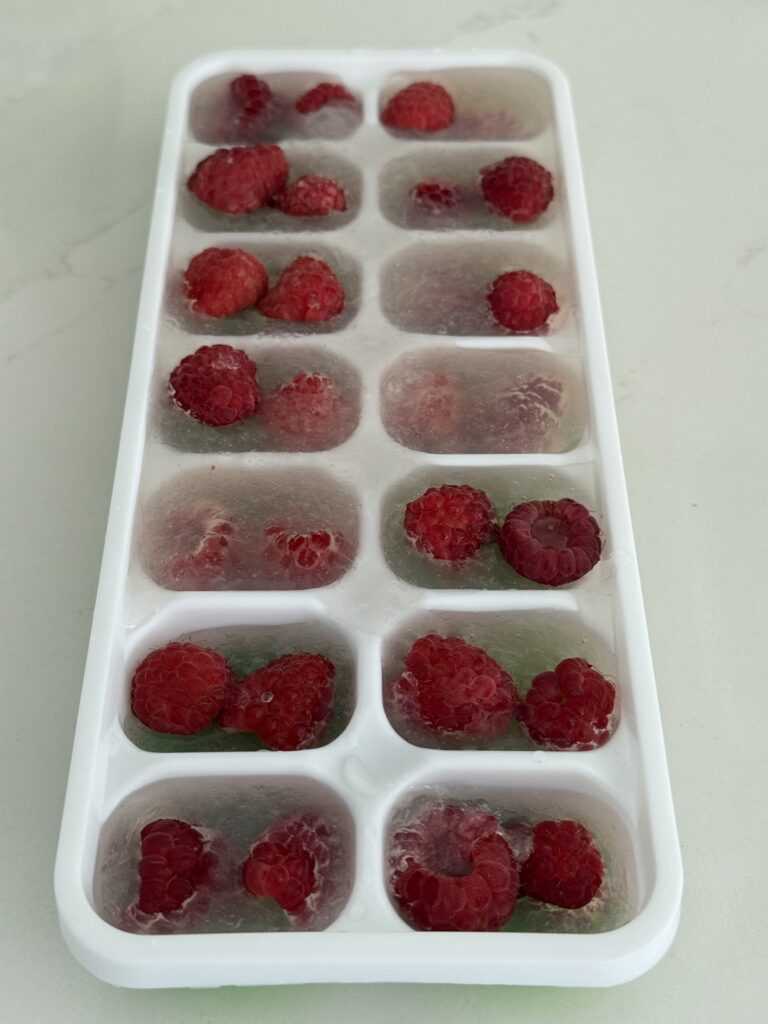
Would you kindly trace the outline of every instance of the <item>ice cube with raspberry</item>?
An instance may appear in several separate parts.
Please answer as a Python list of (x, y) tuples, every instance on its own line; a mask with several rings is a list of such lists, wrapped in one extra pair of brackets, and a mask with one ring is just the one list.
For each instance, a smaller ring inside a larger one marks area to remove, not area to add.
[(416, 640), (404, 658), (404, 670), (390, 686), (392, 706), (397, 716), (401, 716), (407, 725), (434, 738), (458, 737), (465, 741), (478, 742), (503, 736), (514, 721), (519, 701), (517, 690), (513, 678), (482, 649), (458, 637), (430, 634)]
[(519, 873), (514, 853), (498, 817), (482, 810), (437, 801), (416, 814), (396, 831), (391, 843), (389, 858), (390, 883), (393, 899), (404, 918), (416, 929), (432, 931), (498, 931), (511, 917), (516, 907), (519, 883)]
[(272, 319), (297, 322), (325, 322), (333, 319), (343, 311), (345, 304), (345, 293), (341, 283), (331, 268), (324, 260), (308, 255), (301, 255), (285, 268), (276, 282), (263, 299), (259, 307), (263, 316)]
[(200, 423), (215, 427), (225, 427), (253, 416), (259, 408), (261, 399), (256, 365), (245, 352), (225, 343), (201, 347), (181, 360), (171, 373), (169, 380), (170, 397), (177, 406)]
[(275, 144), (259, 144), (251, 146), (220, 148), (198, 163), (187, 183), (188, 188), (201, 203), (217, 211), (232, 215), (249, 214), (267, 205), (274, 196), (285, 186), (289, 172), (288, 162), (282, 149)]
[(403, 522), (406, 536), (416, 550), (434, 559), (459, 563), (476, 556), (481, 546), (494, 538), (497, 529), (494, 511), (489, 499), (483, 491), (468, 485), (449, 485), (429, 488), (419, 497), (406, 504)]
[(132, 678), (130, 699), (132, 712), (143, 724), (154, 731), (180, 735), (192, 735), (210, 727), (234, 696), (235, 677), (227, 662), (217, 651), (189, 642), (173, 642), (148, 654), (136, 668)]
[(240, 522), (227, 507), (216, 502), (201, 498), (174, 505), (163, 520), (147, 557), (151, 574), (159, 584), (172, 590), (205, 590), (232, 589), (240, 584), (245, 567), (248, 545)]
[(264, 569), (270, 581), (277, 586), (293, 589), (302, 589), (326, 585), (338, 579), (351, 565), (354, 552), (350, 543), (340, 530), (329, 528), (304, 529), (273, 522), (264, 529), (262, 551)]
[(521, 894), (536, 901), (567, 909), (577, 909), (587, 906), (599, 895), (605, 874), (605, 867), (600, 849), (591, 834), (582, 823), (572, 820), (545, 820), (537, 823), (530, 831), (529, 852), (520, 870)]
[(519, 717), (522, 727), (536, 744), (548, 749), (563, 750), (591, 750), (603, 745), (611, 735), (616, 694), (615, 686), (583, 658), (567, 658), (558, 663), (554, 670), (539, 673), (533, 680), (520, 709)]
[(326, 374), (298, 372), (292, 380), (283, 382), (264, 398), (261, 411), (261, 420), (271, 440), (281, 448), (290, 450), (315, 451), (330, 448), (344, 440), (352, 426), (353, 414), (349, 403), (335, 381)]
[(410, 133), (431, 133), (448, 129), (453, 123), (456, 116), (454, 101), (450, 93), (442, 85), (429, 81), (416, 81), (396, 92), (386, 104), (381, 114), (381, 122), (389, 128), (399, 132)]
[(160, 818), (143, 827), (140, 836), (140, 855), (138, 867), (139, 889), (137, 902), (131, 910), (136, 924), (149, 925), (142, 918), (163, 918), (177, 921), (187, 911), (203, 889), (211, 884), (216, 859), (211, 849), (210, 834), (205, 830), (178, 819)]
[(236, 248), (209, 247), (192, 258), (183, 275), (184, 288), (190, 308), (197, 315), (217, 318), (228, 317), (247, 309), (256, 307), (266, 293), (269, 285), (267, 272), (259, 259), (248, 251)]
[(251, 898), (275, 901), (294, 923), (301, 927), (312, 927), (314, 921), (329, 909), (339, 887), (339, 873), (343, 856), (342, 839), (336, 826), (313, 813), (287, 815), (277, 820), (254, 842), (242, 867), (242, 885)]
[(410, 448), (431, 452), (444, 453), (461, 451), (465, 444), (464, 437), (472, 409), (471, 397), (463, 380), (456, 374), (440, 370), (425, 369), (408, 372), (400, 376), (391, 376), (382, 387), (382, 415), (386, 429), (395, 440)]
[(504, 558), (517, 573), (525, 578), (547, 586), (561, 586), (579, 580), (598, 563), (602, 550), (602, 536), (597, 522), (584, 505), (574, 499), (565, 498), (558, 500), (533, 500), (516, 505), (506, 517), (499, 533), (499, 547)]
[(333, 705), (335, 667), (331, 661), (317, 653), (287, 654), (275, 659), (231, 687), (227, 693), (227, 705), (221, 716), (221, 724), (225, 729), (254, 733), (269, 747), (276, 750), (297, 750), (320, 745), (330, 719)]
[(518, 376), (510, 380), (501, 379), (494, 382), (485, 396), (477, 427), (478, 439), (482, 449), (490, 452), (531, 453), (557, 450), (558, 432), (565, 409), (565, 384), (557, 378), (533, 374), (526, 376)]

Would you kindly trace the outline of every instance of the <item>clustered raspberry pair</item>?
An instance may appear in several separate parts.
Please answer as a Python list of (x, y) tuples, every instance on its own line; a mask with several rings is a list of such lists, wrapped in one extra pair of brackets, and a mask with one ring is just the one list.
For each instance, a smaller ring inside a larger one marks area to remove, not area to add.
[(254, 842), (246, 859), (234, 871), (227, 866), (230, 854), (225, 841), (213, 830), (172, 818), (159, 819), (147, 824), (140, 833), (139, 888), (137, 902), (126, 910), (126, 923), (149, 930), (160, 921), (177, 926), (197, 908), (202, 912), (219, 891), (239, 890), (259, 899), (275, 901), (295, 925), (310, 925), (319, 905), (330, 897), (333, 884), (333, 870), (340, 858), (341, 838), (333, 826), (314, 814), (294, 814), (278, 819)]
[[(518, 224), (528, 224), (537, 220), (546, 211), (554, 196), (554, 186), (551, 173), (541, 164), (531, 158), (514, 155), (479, 170), (479, 192), (490, 210)], [(424, 212), (436, 215), (460, 210), (462, 204), (473, 197), (457, 182), (441, 180), (425, 180), (416, 184), (411, 191), (411, 199)]]
[(289, 186), (290, 166), (283, 150), (278, 144), (260, 143), (254, 145), (220, 148), (199, 162), (187, 182), (187, 187), (198, 200), (209, 208), (228, 215), (247, 215), (266, 207), (275, 208), (288, 216), (307, 217), (325, 216), (347, 210), (347, 198), (344, 188), (334, 179), (312, 174), (302, 176)]
[(511, 675), (482, 649), (454, 636), (431, 634), (417, 639), (404, 658), (404, 671), (389, 684), (389, 696), (396, 714), (409, 726), (438, 739), (449, 737), (482, 742), (502, 736), (516, 720), (533, 742), (547, 750), (591, 750), (603, 745), (611, 735), (616, 688), (583, 658), (566, 658), (553, 669), (536, 675), (522, 701)]
[(477, 555), (482, 544), (497, 542), (503, 558), (520, 576), (547, 586), (560, 586), (581, 579), (598, 561), (603, 547), (599, 526), (584, 505), (572, 499), (526, 501), (513, 507), (499, 529), (490, 499), (482, 490), (466, 485), (448, 485), (432, 487), (406, 505), (403, 523), (407, 536), (416, 550), (434, 559), (451, 562), (458, 566)]
[(562, 380), (539, 374), (500, 375), (473, 388), (471, 380), (451, 371), (422, 370), (408, 376), (403, 387), (392, 385), (384, 403), (384, 416), (388, 431), (401, 443), (416, 449), (439, 452), (453, 452), (477, 450), (485, 452), (540, 452), (549, 450), (565, 409), (565, 386)]
[(251, 588), (256, 584), (275, 583), (279, 586), (301, 589), (329, 584), (338, 578), (350, 564), (354, 551), (344, 534), (337, 529), (296, 527), (278, 521), (264, 522), (237, 515), (220, 502), (201, 499), (170, 510), (162, 535), (162, 550), (158, 555), (153, 574), (160, 584), (175, 590), (199, 590)]
[[(286, 97), (278, 94), (268, 82), (252, 74), (243, 74), (230, 81), (229, 95), (236, 111), (236, 126), (243, 130), (250, 132), (263, 126), (271, 126), (286, 110), (288, 103)], [(303, 93), (290, 105), (291, 111), (305, 118), (327, 108), (359, 109), (360, 104), (353, 94), (340, 83), (322, 81)]]
[(497, 931), (510, 920), (521, 897), (572, 911), (588, 905), (600, 894), (604, 875), (602, 855), (591, 834), (581, 823), (571, 820), (547, 820), (536, 823), (505, 826), (496, 815), (472, 807), (437, 803), (395, 833), (390, 860), (390, 879), (394, 900), (409, 923), (422, 930), (445, 931)]
[(276, 283), (270, 289), (268, 273), (262, 262), (251, 252), (236, 248), (210, 247), (193, 257), (184, 274), (184, 286), (190, 309), (196, 314), (218, 318), (228, 317), (254, 307), (266, 318), (295, 322), (325, 322), (337, 316), (343, 311), (345, 303), (344, 289), (330, 266), (322, 260), (310, 255), (299, 256), (283, 269)]
[(320, 449), (340, 440), (350, 420), (351, 410), (341, 391), (332, 378), (325, 374), (298, 372), (292, 380), (281, 383), (262, 399), (256, 363), (243, 351), (225, 343), (202, 347), (183, 359), (173, 370), (169, 379), (170, 397), (177, 406), (200, 423), (218, 428), (225, 427), (258, 416), (258, 421), (273, 441), (285, 446), (299, 445), (305, 450)]
[(328, 725), (333, 708), (335, 665), (320, 654), (304, 653), (282, 655), (238, 682), (225, 657), (216, 651), (190, 642), (173, 642), (145, 657), (134, 672), (131, 687), (131, 708), (137, 719), (156, 732), (179, 735), (194, 735), (218, 723), (224, 730), (253, 733), (266, 745), (275, 750), (297, 750), (318, 745)]

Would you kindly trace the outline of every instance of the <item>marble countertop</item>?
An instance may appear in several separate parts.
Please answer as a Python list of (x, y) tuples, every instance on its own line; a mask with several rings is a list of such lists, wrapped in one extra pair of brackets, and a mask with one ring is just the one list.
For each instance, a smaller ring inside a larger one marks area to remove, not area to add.
[[(1, 180), (0, 373), (3, 569), (0, 585), (4, 689), (0, 943), (5, 1021), (25, 1021), (268, 1021), (272, 1024), (337, 1021), (501, 1022), (758, 1022), (766, 1006), (765, 803), (759, 796), (768, 695), (764, 677), (766, 545), (760, 531), (768, 498), (765, 469), (768, 288), (768, 207), (765, 202), (768, 6), (760, 0), (648, 0), (641, 4), (599, 0), (446, 0), (439, 4), (282, 1), (272, 7), (243, 0), (136, 0), (131, 4), (89, 0), (14, 0), (4, 9), (0, 67)], [(140, 992), (113, 989), (84, 973), (59, 938), (52, 892), (53, 861), (110, 494), (165, 104), (170, 80), (179, 66), (201, 53), (237, 46), (515, 48), (542, 54), (560, 64), (572, 83), (627, 475), (686, 872), (683, 917), (677, 941), (659, 966), (635, 982), (609, 991), (387, 985)]]

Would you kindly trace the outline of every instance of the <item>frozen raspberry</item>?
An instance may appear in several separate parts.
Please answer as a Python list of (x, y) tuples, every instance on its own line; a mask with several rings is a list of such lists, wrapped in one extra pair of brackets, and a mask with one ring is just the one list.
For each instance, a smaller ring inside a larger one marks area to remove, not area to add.
[(428, 635), (416, 641), (404, 660), (405, 672), (393, 683), (393, 697), (395, 705), (407, 718), (435, 732), (450, 732), (482, 737), (497, 736), (505, 732), (514, 717), (519, 698), (512, 677), (481, 649), (455, 637)]
[(332, 891), (334, 882), (332, 873), (341, 856), (341, 842), (336, 830), (313, 814), (287, 816), (274, 823), (254, 844), (242, 870), (243, 883), (248, 892), (255, 897), (273, 900), (300, 924), (308, 924)]
[(445, 485), (438, 488), (430, 488), (420, 497), (406, 504), (404, 520), (405, 530), (417, 550), (424, 552), (437, 559), (455, 561), (466, 559), (474, 555), (482, 544), (491, 539), (495, 531), (494, 512), (486, 493), (466, 485)]
[(273, 200), (273, 205), (287, 215), (303, 217), (326, 216), (334, 212), (344, 212), (347, 208), (346, 192), (334, 179), (312, 175), (304, 175), (284, 191), (278, 193)]
[(451, 182), (429, 181), (422, 181), (415, 185), (411, 192), (411, 197), (416, 207), (423, 212), (438, 215), (454, 210), (459, 205), (460, 193), (458, 185)]
[(257, 118), (266, 111), (273, 99), (273, 93), (267, 82), (251, 74), (244, 74), (234, 79), (230, 84), (231, 93), (241, 110), (244, 118), (249, 119)]
[(190, 262), (184, 274), (185, 289), (191, 307), (194, 312), (214, 317), (226, 317), (247, 308), (257, 306), (269, 287), (267, 272), (262, 263), (252, 254), (244, 250), (211, 247), (197, 254)]
[(526, 453), (548, 451), (562, 413), (563, 383), (557, 379), (534, 376), (527, 379), (518, 380), (510, 386), (503, 384), (489, 401), (484, 410), (482, 429), (485, 446), (489, 451)]
[(390, 434), (399, 442), (409, 447), (432, 452), (459, 451), (462, 432), (469, 409), (468, 395), (456, 377), (442, 372), (424, 371), (408, 376), (396, 389), (392, 387), (384, 405), (385, 424)]
[(302, 115), (313, 113), (329, 104), (358, 104), (355, 98), (342, 84), (327, 82), (321, 82), (306, 92), (296, 101), (295, 108)]
[(587, 905), (599, 891), (603, 879), (604, 867), (600, 852), (586, 828), (576, 821), (564, 820), (542, 821), (533, 827), (533, 849), (521, 867), (521, 893), (535, 900), (570, 909), (576, 909)]
[(516, 905), (519, 881), (516, 862), (496, 817), (480, 811), (453, 805), (436, 805), (410, 826), (395, 833), (390, 864), (394, 897), (403, 914), (417, 929), (438, 931), (496, 931), (511, 917)]
[(486, 202), (499, 213), (517, 223), (528, 223), (535, 220), (546, 210), (554, 195), (552, 176), (548, 170), (534, 160), (525, 157), (513, 156), (481, 170), (481, 186)]
[(500, 325), (514, 333), (529, 333), (543, 327), (551, 316), (557, 313), (559, 309), (555, 292), (550, 284), (531, 272), (522, 270), (505, 273), (495, 279), (488, 294), (488, 300), (493, 316)]
[(200, 201), (217, 210), (231, 214), (249, 213), (268, 204), (272, 198), (286, 183), (289, 171), (287, 160), (281, 148), (273, 143), (259, 145), (219, 149), (199, 163), (188, 181), (188, 187)]
[(343, 288), (330, 267), (324, 261), (308, 256), (301, 256), (292, 262), (282, 273), (277, 282), (262, 301), (260, 308), (263, 315), (275, 319), (302, 322), (318, 322), (330, 320), (342, 312), (345, 300)]
[(615, 687), (582, 658), (570, 658), (560, 662), (552, 672), (544, 672), (534, 678), (520, 710), (519, 720), (534, 742), (547, 748), (586, 750), (593, 749), (605, 743), (610, 736), (610, 720), (615, 700)]
[(234, 685), (234, 675), (222, 656), (215, 651), (190, 643), (172, 643), (149, 654), (139, 665), (133, 675), (131, 690), (131, 706), (134, 714), (143, 724), (158, 732), (185, 735), (197, 733), (211, 725), (224, 706)]
[(328, 724), (332, 707), (334, 666), (328, 659), (316, 654), (294, 654), (277, 658), (241, 681), (230, 694), (231, 699), (221, 718), (221, 723), (225, 728), (254, 733), (268, 746), (276, 750), (296, 750), (317, 745)]
[(558, 586), (578, 580), (599, 561), (602, 545), (598, 524), (583, 505), (573, 499), (565, 498), (557, 501), (530, 501), (515, 506), (507, 516), (501, 529), (499, 544), (503, 557), (521, 576), (542, 584)]
[(396, 93), (389, 101), (381, 115), (382, 123), (393, 129), (405, 131), (428, 132), (440, 131), (449, 127), (455, 119), (455, 109), (453, 99), (445, 88), (435, 83), (424, 81), (413, 83)]
[(262, 413), (263, 423), (273, 434), (301, 442), (303, 448), (314, 450), (325, 447), (340, 437), (340, 430), (343, 426), (344, 401), (341, 394), (332, 379), (319, 373), (308, 374), (298, 373), (293, 380), (281, 385), (265, 398)]
[(243, 545), (233, 521), (225, 510), (208, 503), (202, 502), (173, 512), (165, 534), (168, 551), (163, 557), (160, 574), (162, 584), (174, 590), (209, 590), (232, 586), (240, 573)]
[(301, 586), (315, 586), (332, 582), (339, 577), (349, 563), (351, 555), (348, 543), (342, 534), (336, 531), (322, 530), (300, 533), (279, 525), (270, 525), (265, 532), (265, 547), (264, 554), (267, 564), (279, 568), (291, 583)]
[(224, 344), (200, 347), (195, 353), (184, 358), (171, 373), (169, 383), (172, 399), (179, 407), (201, 423), (213, 426), (225, 426), (252, 416), (259, 409), (260, 397), (255, 365), (243, 351)]
[(203, 834), (193, 826), (178, 819), (159, 819), (145, 826), (141, 832), (141, 855), (139, 863), (140, 887), (137, 907), (141, 913), (151, 915), (167, 915), (181, 910), (209, 880), (215, 863), (215, 859)]

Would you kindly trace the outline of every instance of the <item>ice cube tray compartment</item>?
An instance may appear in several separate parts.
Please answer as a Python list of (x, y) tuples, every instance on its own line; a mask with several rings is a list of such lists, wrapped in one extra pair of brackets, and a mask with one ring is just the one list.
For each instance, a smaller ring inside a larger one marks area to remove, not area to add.
[(101, 830), (96, 858), (93, 899), (100, 916), (113, 926), (130, 931), (145, 930), (145, 934), (163, 933), (163, 924), (125, 912), (137, 900), (140, 833), (145, 824), (162, 819), (184, 820), (203, 832), (217, 861), (204, 908), (187, 918), (184, 933), (260, 932), (287, 931), (296, 926), (270, 901), (254, 899), (238, 884), (241, 868), (253, 845), (278, 817), (320, 813), (339, 835), (339, 849), (332, 892), (321, 903), (312, 923), (312, 929), (324, 929), (339, 915), (349, 896), (354, 854), (354, 824), (346, 807), (335, 793), (306, 776), (287, 775), (257, 780), (251, 777), (203, 777), (160, 780), (135, 791), (117, 806)]
[(239, 681), (276, 659), (288, 655), (307, 653), (321, 655), (334, 665), (332, 711), (329, 723), (317, 744), (312, 744), (307, 750), (333, 742), (346, 728), (354, 710), (356, 697), (356, 661), (349, 640), (338, 627), (309, 611), (306, 617), (287, 624), (250, 623), (245, 625), (227, 625), (190, 631), (188, 622), (178, 624), (184, 631), (173, 634), (143, 631), (141, 645), (132, 644), (128, 655), (119, 720), (128, 739), (141, 749), (157, 752), (227, 751), (234, 750), (263, 750), (269, 748), (255, 734), (238, 731), (227, 731), (215, 724), (199, 733), (191, 735), (164, 734), (151, 729), (137, 719), (130, 709), (131, 681), (136, 668), (147, 655), (171, 642), (193, 643), (216, 651), (226, 659)]
[[(311, 70), (264, 72), (259, 69), (258, 74), (279, 100), (271, 116), (249, 124), (238, 118), (238, 106), (232, 102), (230, 84), (239, 75), (256, 73), (249, 62), (227, 74), (213, 76), (196, 86), (189, 99), (189, 138), (215, 146), (245, 144), (264, 140), (281, 142), (286, 139), (342, 139), (352, 134), (360, 125), (362, 114), (361, 96), (336, 74), (328, 70), (312, 72)], [(301, 115), (294, 110), (296, 101), (320, 82), (342, 85), (352, 92), (355, 102), (321, 109), (310, 115)]]
[(392, 629), (385, 641), (382, 653), (383, 702), (391, 724), (404, 739), (419, 746), (436, 749), (459, 750), (539, 750), (515, 720), (500, 736), (480, 737), (437, 735), (405, 719), (393, 698), (392, 683), (404, 672), (404, 658), (418, 639), (430, 635), (458, 637), (467, 643), (481, 648), (512, 676), (518, 694), (523, 699), (536, 675), (553, 670), (559, 662), (567, 658), (580, 657), (596, 667), (617, 689), (616, 705), (612, 719), (612, 735), (618, 729), (621, 711), (621, 682), (617, 679), (615, 647), (611, 624), (604, 613), (597, 628), (585, 624), (583, 615), (568, 609), (530, 608), (518, 611), (458, 612), (445, 609), (422, 610), (413, 614)]
[(358, 214), (362, 191), (362, 178), (360, 170), (352, 161), (343, 158), (331, 147), (326, 145), (293, 143), (283, 147), (290, 166), (289, 186), (304, 175), (310, 174), (333, 178), (343, 187), (347, 200), (347, 209), (336, 213), (331, 217), (309, 217), (291, 216), (269, 206), (261, 208), (250, 214), (230, 214), (213, 209), (200, 201), (186, 188), (186, 182), (199, 163), (216, 151), (215, 147), (190, 146), (186, 151), (178, 184), (181, 215), (193, 226), (203, 232), (236, 232), (295, 233), (309, 231), (325, 233), (333, 233), (353, 221)]
[[(285, 53), (225, 53), (197, 61), (179, 75), (171, 96), (117, 474), (57, 863), (57, 897), (64, 936), (78, 958), (98, 976), (122, 985), (151, 986), (386, 980), (529, 984), (613, 984), (637, 975), (658, 960), (673, 937), (681, 900), (679, 856), (622, 475), (567, 85), (551, 64), (522, 54)], [(531, 907), (525, 899), (501, 935), (415, 932), (391, 902), (387, 864), (395, 822), (426, 797), (487, 805), (511, 822), (573, 815), (595, 831), (608, 865), (607, 902), (575, 916)], [(236, 860), (272, 814), (316, 804), (335, 818), (344, 833), (345, 887), (332, 911), (307, 932), (236, 894), (193, 918), (187, 935), (127, 932), (113, 905), (126, 899), (141, 827), (155, 816), (179, 816), (235, 836)], [(617, 685), (615, 730), (605, 746), (590, 752), (541, 750), (516, 732), (485, 749), (458, 749), (409, 734), (393, 716), (386, 690), (411, 643), (432, 630), (480, 644), (510, 670), (523, 694), (533, 676), (569, 656), (586, 658)], [(129, 705), (131, 673), (147, 652), (179, 638), (208, 644), (234, 657), (239, 674), (283, 653), (313, 650), (337, 661), (340, 699), (322, 745), (298, 752), (263, 749), (235, 734), (157, 739), (134, 720)], [(520, 499), (577, 497), (596, 515), (606, 541), (602, 559), (586, 577), (566, 587), (546, 589), (516, 576), (491, 545), (466, 575), (425, 561), (407, 545), (402, 527), (403, 504), (430, 486), (454, 482), (486, 487), (500, 519)], [(203, 345), (225, 342), (242, 349), (257, 363), (262, 395), (301, 370), (326, 372), (340, 383), (352, 413), (338, 444), (313, 452), (284, 450), (255, 422), (220, 431), (195, 422), (171, 404), (167, 378), (177, 362)], [(336, 269), (348, 295), (344, 314), (326, 324), (285, 324), (253, 312), (221, 320), (194, 316), (183, 301), (182, 273), (193, 255), (212, 245), (246, 248), (264, 261), (272, 280), (298, 254), (318, 255)], [(540, 446), (519, 442), (500, 449), (476, 434), (442, 448), (397, 436), (395, 405), (404, 385), (435, 367), (462, 380), (476, 421), (490, 383), (539, 376), (564, 382), (559, 421)], [(284, 142), (293, 180), (308, 170), (340, 177), (351, 196), (349, 213), (326, 221), (261, 211), (247, 218), (218, 216), (189, 195), (185, 181), (197, 162), (217, 147), (259, 141)], [(400, 193), (417, 177), (453, 177), (472, 187), (474, 171), (514, 153), (540, 160), (555, 176), (556, 198), (539, 222), (518, 228), (472, 201), (465, 219), (413, 219)], [(170, 581), (163, 561), (178, 531), (168, 514), (190, 502), (219, 520), (222, 505), (242, 529), (246, 563), (213, 584)], [(349, 554), (339, 574), (304, 586), (265, 576), (260, 554), (265, 524), (286, 513), (297, 530), (331, 526), (347, 535)], [(518, 268), (539, 272), (556, 287), (560, 311), (544, 332), (519, 336), (502, 332), (489, 316), (483, 292), (498, 273)], [(453, 129), (427, 137), (387, 131), (377, 117), (396, 87), (426, 78), (450, 89), (460, 112)], [(228, 82), (242, 72), (258, 74), (287, 99), (262, 135), (232, 124)], [(360, 104), (303, 119), (289, 109), (297, 97), (319, 81), (342, 81)]]
[[(479, 231), (510, 232), (515, 237), (526, 233), (535, 236), (555, 224), (560, 213), (561, 180), (552, 148), (539, 145), (515, 146), (497, 144), (492, 146), (468, 147), (441, 152), (419, 150), (393, 159), (381, 170), (378, 189), (380, 207), (385, 217), (400, 228), (425, 231)], [(519, 225), (486, 205), (480, 185), (481, 171), (511, 156), (524, 156), (537, 161), (553, 174), (555, 197), (544, 212), (533, 222)], [(413, 190), (418, 183), (431, 181), (457, 185), (456, 206), (435, 210), (425, 209), (414, 201)]]
[[(220, 234), (207, 238), (197, 237), (194, 245), (184, 241), (180, 230), (178, 244), (174, 248), (168, 274), (166, 306), (166, 328), (177, 326), (191, 336), (200, 335), (231, 338), (250, 335), (270, 338), (288, 336), (307, 338), (342, 331), (352, 323), (359, 311), (361, 268), (358, 260), (346, 249), (336, 244), (336, 237), (330, 245), (325, 236), (307, 241), (266, 239), (262, 241), (243, 240)], [(265, 317), (255, 309), (245, 311), (232, 317), (213, 318), (199, 315), (191, 311), (184, 300), (183, 274), (192, 257), (209, 247), (223, 247), (242, 248), (258, 256), (274, 284), (282, 271), (300, 256), (308, 255), (322, 260), (328, 264), (341, 282), (345, 292), (345, 308), (340, 315), (327, 322), (297, 324)]]
[(410, 333), (467, 337), (500, 337), (523, 344), (530, 339), (530, 334), (513, 336), (494, 320), (486, 300), (487, 293), (496, 278), (509, 271), (529, 270), (546, 280), (556, 292), (559, 309), (534, 336), (545, 337), (560, 349), (578, 344), (578, 334), (571, 321), (575, 307), (573, 283), (563, 263), (539, 242), (529, 238), (499, 242), (495, 236), (487, 240), (441, 238), (411, 243), (393, 255), (383, 266), (381, 277), (382, 308), (387, 319), (399, 329)]
[(171, 373), (179, 362), (194, 350), (187, 350), (187, 338), (178, 335), (174, 340), (183, 342), (175, 345), (169, 344), (158, 353), (156, 380), (154, 387), (154, 432), (160, 442), (179, 451), (205, 453), (268, 451), (291, 451), (306, 450), (306, 440), (294, 433), (271, 428), (265, 417), (265, 401), (274, 391), (294, 380), (299, 373), (329, 377), (336, 386), (344, 407), (338, 418), (338, 427), (330, 431), (318, 431), (313, 442), (316, 451), (323, 451), (343, 443), (355, 431), (360, 418), (361, 396), (361, 379), (358, 371), (344, 356), (309, 345), (288, 348), (281, 346), (259, 347), (249, 340), (237, 339), (235, 347), (245, 352), (256, 364), (261, 403), (259, 414), (225, 427), (215, 427), (199, 422), (174, 403), (169, 392), (168, 381)]
[(546, 132), (552, 124), (553, 106), (551, 94), (541, 76), (523, 69), (508, 67), (430, 67), (427, 75), (423, 64), (419, 69), (396, 71), (383, 83), (375, 110), (380, 113), (395, 93), (412, 84), (427, 79), (446, 88), (454, 99), (456, 118), (452, 126), (444, 131), (414, 135), (383, 128), (396, 137), (411, 140), (442, 142), (451, 141), (463, 142), (481, 139), (501, 139), (508, 141), (533, 138)]

